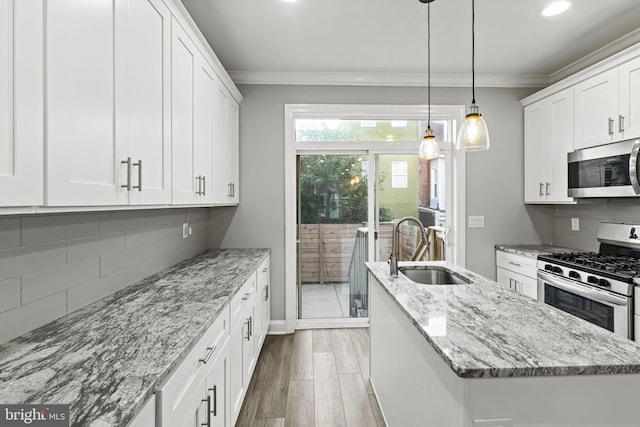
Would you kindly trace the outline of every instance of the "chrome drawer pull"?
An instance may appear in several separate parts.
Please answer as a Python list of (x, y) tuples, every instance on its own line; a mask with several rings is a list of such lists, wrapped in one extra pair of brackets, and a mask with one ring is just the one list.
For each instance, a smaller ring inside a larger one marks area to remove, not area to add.
[(215, 351), (216, 347), (216, 345), (212, 346), (214, 347), (207, 347), (207, 353), (204, 358), (199, 359), (199, 361), (204, 363), (205, 364), (207, 363)]
[(609, 135), (613, 135), (614, 131), (613, 130), (614, 120), (610, 118), (608, 120), (608, 133)]
[(245, 293), (245, 295), (246, 296), (242, 297), (242, 301), (244, 301), (248, 300), (251, 295), (251, 293)]
[(140, 160), (136, 163), (131, 164), (138, 167), (138, 184), (139, 185), (131, 187), (134, 189), (138, 189), (138, 191), (142, 191), (142, 160)]
[(127, 166), (127, 181), (126, 185), (121, 185), (121, 188), (125, 188), (129, 191), (131, 191), (131, 167), (132, 163), (131, 161), (131, 157), (128, 157), (126, 161), (121, 161), (121, 164), (126, 164)]
[(521, 264), (510, 261), (508, 261), (508, 264), (518, 267), (521, 267)]

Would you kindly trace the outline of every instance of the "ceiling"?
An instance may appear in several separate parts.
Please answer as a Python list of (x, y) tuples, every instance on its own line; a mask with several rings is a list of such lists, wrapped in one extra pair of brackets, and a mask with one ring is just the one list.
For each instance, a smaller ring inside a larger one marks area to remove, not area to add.
[[(278, 0), (182, 0), (186, 7), (223, 64), (237, 83), (286, 83), (347, 80), (364, 82), (378, 80), (415, 83), (426, 79), (427, 53), (427, 5), (415, 0), (300, 0), (294, 4)], [(617, 40), (610, 51), (640, 41), (640, 5), (637, 0), (573, 0), (571, 8), (563, 14), (553, 17), (543, 17), (540, 12), (551, 0), (476, 0), (476, 71), (478, 83), (503, 80), (533, 86), (563, 78), (563, 69), (588, 65), (588, 60), (575, 64), (580, 59)], [(431, 45), (432, 79), (434, 85), (457, 76), (468, 81), (471, 67), (471, 0), (435, 0), (431, 5)]]

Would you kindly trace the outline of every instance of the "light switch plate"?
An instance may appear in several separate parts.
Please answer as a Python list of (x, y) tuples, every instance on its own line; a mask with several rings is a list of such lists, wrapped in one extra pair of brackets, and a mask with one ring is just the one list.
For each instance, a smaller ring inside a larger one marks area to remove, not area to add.
[(574, 231), (579, 231), (579, 218), (571, 218), (571, 230)]
[(484, 216), (469, 216), (468, 219), (468, 227), (471, 228), (484, 228)]

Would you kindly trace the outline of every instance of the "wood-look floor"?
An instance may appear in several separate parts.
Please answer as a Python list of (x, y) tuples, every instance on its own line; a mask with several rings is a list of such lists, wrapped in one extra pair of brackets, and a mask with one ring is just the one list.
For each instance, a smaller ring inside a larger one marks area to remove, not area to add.
[(369, 337), (367, 328), (329, 329), (300, 330), (290, 335), (275, 335), (267, 336), (236, 425), (246, 427), (296, 426), (309, 427), (352, 426), (373, 427), (385, 425), (376, 399), (369, 382)]

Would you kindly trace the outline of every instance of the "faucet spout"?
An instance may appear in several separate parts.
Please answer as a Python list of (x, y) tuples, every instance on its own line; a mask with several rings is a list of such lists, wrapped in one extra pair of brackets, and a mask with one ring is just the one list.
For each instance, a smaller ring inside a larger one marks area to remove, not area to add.
[(405, 222), (412, 221), (418, 224), (420, 228), (422, 241), (425, 246), (428, 246), (428, 242), (424, 226), (422, 222), (418, 219), (414, 217), (408, 216), (402, 218), (395, 223), (392, 234), (392, 246), (391, 255), (389, 260), (390, 268), (390, 273), (391, 277), (397, 277), (398, 273), (397, 248), (398, 239), (398, 235), (400, 231), (400, 225)]

